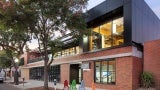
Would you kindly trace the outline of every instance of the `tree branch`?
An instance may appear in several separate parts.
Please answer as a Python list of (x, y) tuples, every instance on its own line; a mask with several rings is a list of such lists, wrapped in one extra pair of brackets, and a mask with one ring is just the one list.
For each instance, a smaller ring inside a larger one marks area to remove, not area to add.
[(7, 47), (13, 50), (17, 51), (17, 49), (11, 46), (0, 43), (0, 46), (5, 47)]

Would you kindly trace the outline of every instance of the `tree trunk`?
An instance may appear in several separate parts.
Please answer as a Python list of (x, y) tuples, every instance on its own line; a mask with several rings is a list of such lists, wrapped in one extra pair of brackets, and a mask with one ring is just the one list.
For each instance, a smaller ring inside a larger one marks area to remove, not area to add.
[(48, 90), (48, 68), (45, 60), (44, 71), (44, 86), (45, 90)]
[(15, 85), (18, 85), (19, 83), (19, 77), (18, 72), (16, 67), (14, 75), (14, 81)]

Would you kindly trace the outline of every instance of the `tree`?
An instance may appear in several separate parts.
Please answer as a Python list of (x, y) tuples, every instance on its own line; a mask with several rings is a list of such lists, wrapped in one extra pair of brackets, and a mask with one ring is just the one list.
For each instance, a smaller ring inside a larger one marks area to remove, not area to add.
[[(22, 5), (18, 4), (18, 2), (11, 0), (8, 2), (4, 1), (2, 4), (2, 5), (6, 5), (6, 2), (7, 4), (4, 9), (4, 6), (0, 8), (0, 19), (0, 45), (10, 58), (11, 61), (13, 66), (14, 66), (15, 70), (14, 80), (15, 84), (18, 84), (18, 71), (17, 73), (18, 66), (14, 61), (14, 57), (19, 58), (20, 55), (24, 53), (23, 52), (25, 46), (27, 42), (31, 40), (31, 35), (30, 31), (31, 29), (31, 25), (33, 25), (34, 21), (31, 20), (34, 20), (30, 18), (34, 18), (33, 14), (29, 11), (25, 10)], [(32, 16), (33, 17), (28, 17), (28, 16)]]
[(0, 51), (0, 67), (5, 68), (10, 68), (11, 66), (11, 61), (6, 52), (4, 51)]
[[(9, 57), (5, 51), (0, 51), (0, 68), (6, 69), (7, 68), (11, 68), (11, 61)], [(6, 75), (5, 73), (5, 77), (6, 79)]]
[[(24, 28), (25, 26), (29, 28), (25, 29), (27, 31), (31, 31), (31, 32), (34, 38), (37, 39), (39, 47), (39, 51), (40, 51), (44, 58), (44, 84), (45, 90), (48, 90), (48, 70), (50, 66), (54, 59), (53, 57), (58, 49), (57, 48), (57, 47), (60, 48), (59, 44), (61, 40), (55, 39), (55, 34), (56, 36), (57, 32), (62, 34), (61, 35), (67, 34), (65, 33), (69, 31), (72, 33), (72, 36), (77, 37), (82, 35), (82, 33), (87, 32), (86, 29), (85, 16), (83, 13), (83, 8), (87, 5), (87, 1), (89, 0), (9, 0), (11, 3), (12, 8), (10, 8), (7, 9), (12, 12), (12, 10), (13, 8), (13, 11), (16, 11), (16, 17), (17, 15), (17, 14), (21, 16), (21, 19), (19, 16), (12, 19), (19, 18), (18, 20), (16, 19), (15, 21), (11, 20), (11, 26), (13, 25), (20, 25), (21, 28), (18, 26), (18, 30), (20, 30)], [(52, 55), (52, 60), (49, 60), (48, 53), (48, 49), (49, 49), (53, 50)], [(14, 17), (15, 13), (11, 13), (11, 17), (13, 15)], [(29, 15), (25, 12), (30, 12)], [(25, 17), (27, 17), (27, 20), (25, 20)], [(33, 22), (31, 23), (27, 23), (31, 21)], [(21, 26), (21, 23), (25, 24)], [(12, 7), (17, 7), (15, 8)]]

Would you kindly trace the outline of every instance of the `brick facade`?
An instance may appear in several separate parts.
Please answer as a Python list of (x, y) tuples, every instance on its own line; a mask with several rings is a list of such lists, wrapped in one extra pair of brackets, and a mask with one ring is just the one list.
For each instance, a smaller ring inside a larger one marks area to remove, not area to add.
[(65, 80), (68, 80), (70, 83), (69, 79), (70, 81), (69, 77), (70, 73), (70, 64), (62, 64), (61, 66), (60, 64), (60, 69), (61, 81), (60, 79), (61, 83), (64, 83)]
[(132, 80), (133, 90), (134, 90), (139, 87), (140, 82), (140, 78), (141, 74), (143, 71), (143, 59), (137, 58), (138, 57), (133, 57), (133, 64), (132, 68), (133, 66), (132, 71), (133, 69), (132, 74)]
[(160, 85), (160, 40), (153, 40), (155, 41), (151, 41), (144, 43), (144, 71), (147, 71), (152, 73), (154, 77), (154, 80), (156, 85)]
[[(142, 71), (142, 60), (140, 58), (134, 57), (123, 57), (119, 58), (116, 58), (116, 84), (114, 85), (101, 84), (95, 83), (96, 88), (106, 89), (111, 90), (136, 90), (134, 89), (138, 86), (139, 82), (140, 74)], [(87, 88), (88, 87), (91, 87), (91, 85), (94, 81), (94, 61), (90, 61), (91, 67), (91, 69), (87, 71), (83, 71), (83, 77), (85, 78), (83, 78), (86, 83)]]
[[(91, 85), (94, 81), (94, 72), (95, 74), (94, 65), (94, 61), (99, 60), (98, 57), (111, 56), (114, 58), (114, 55), (121, 54), (130, 53), (132, 54), (133, 48), (132, 46), (127, 46), (129, 47), (123, 47), (109, 50), (105, 50), (96, 52), (81, 54), (76, 55), (72, 56), (70, 56), (62, 58), (57, 58), (59, 59), (54, 60), (53, 65), (55, 64), (55, 65), (59, 64), (60, 66), (60, 83), (64, 83), (65, 80), (68, 80), (70, 83), (70, 74), (71, 68), (70, 70), (70, 65), (76, 63), (74, 64), (78, 64), (78, 62), (83, 62), (81, 63), (89, 62), (90, 64), (90, 70), (84, 71), (83, 72), (83, 80), (85, 81), (85, 85), (88, 87), (91, 87)], [(95, 83), (96, 88), (106, 89), (113, 90), (133, 90), (136, 88), (139, 83), (140, 74), (142, 71), (142, 59), (136, 57), (132, 55), (131, 55), (127, 56), (123, 56), (115, 57), (116, 62), (116, 84), (114, 85), (105, 84), (101, 84)], [(27, 66), (31, 67), (41, 65), (43, 65), (43, 62), (38, 62), (34, 63), (31, 63), (27, 65)], [(84, 61), (79, 61), (79, 60), (83, 60)], [(108, 58), (104, 58), (102, 59), (106, 59)]]
[(29, 80), (30, 76), (29, 78), (29, 68), (22, 68), (21, 71), (21, 78), (25, 78), (25, 80)]

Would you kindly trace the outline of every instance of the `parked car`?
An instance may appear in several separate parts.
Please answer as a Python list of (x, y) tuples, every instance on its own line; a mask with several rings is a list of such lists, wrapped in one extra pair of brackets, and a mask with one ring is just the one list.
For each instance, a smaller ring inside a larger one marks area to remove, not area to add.
[(0, 73), (0, 82), (2, 82), (3, 83), (5, 75), (5, 71), (3, 70), (1, 70)]
[(0, 74), (0, 82), (2, 82), (3, 84), (4, 79), (4, 75), (2, 74)]

